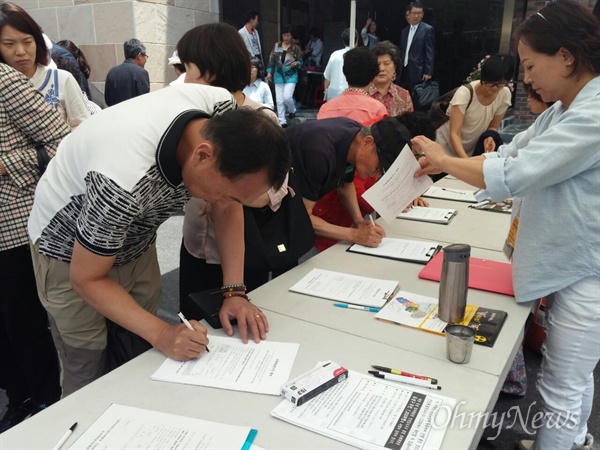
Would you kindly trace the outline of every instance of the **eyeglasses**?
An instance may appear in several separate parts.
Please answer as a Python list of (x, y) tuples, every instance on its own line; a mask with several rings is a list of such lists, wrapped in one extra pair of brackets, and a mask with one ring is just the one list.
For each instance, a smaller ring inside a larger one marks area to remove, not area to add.
[(145, 53), (141, 53), (142, 56), (148, 59), (150, 57)]
[(494, 88), (498, 88), (498, 87), (502, 88), (507, 86), (509, 82), (508, 81), (490, 82), (481, 81), (481, 84), (484, 85)]
[(423, 12), (411, 12), (410, 15), (416, 16), (420, 16), (424, 14)]

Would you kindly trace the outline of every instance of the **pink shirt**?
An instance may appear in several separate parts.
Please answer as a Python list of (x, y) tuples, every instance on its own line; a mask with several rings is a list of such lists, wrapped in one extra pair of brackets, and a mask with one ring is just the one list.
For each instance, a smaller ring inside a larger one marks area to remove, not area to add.
[(380, 117), (387, 117), (387, 111), (385, 106), (380, 102), (361, 92), (351, 91), (346, 90), (340, 96), (328, 101), (322, 105), (317, 115), (317, 119), (321, 119), (337, 117), (345, 117), (353, 119), (362, 124)]

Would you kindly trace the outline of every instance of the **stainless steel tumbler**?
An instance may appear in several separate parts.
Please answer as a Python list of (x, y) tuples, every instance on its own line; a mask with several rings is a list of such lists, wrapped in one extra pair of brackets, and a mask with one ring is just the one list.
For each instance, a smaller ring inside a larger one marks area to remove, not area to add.
[(466, 244), (455, 244), (447, 246), (443, 250), (443, 261), (439, 291), (439, 303), (438, 314), (440, 319), (449, 323), (460, 323), (464, 317), (467, 299), (470, 250), (470, 246)]

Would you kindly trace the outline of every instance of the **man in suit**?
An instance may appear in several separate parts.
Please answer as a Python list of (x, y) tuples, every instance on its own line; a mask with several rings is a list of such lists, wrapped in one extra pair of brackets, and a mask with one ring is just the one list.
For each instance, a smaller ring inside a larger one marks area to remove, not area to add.
[(107, 106), (111, 106), (132, 98), (148, 93), (150, 90), (149, 74), (144, 68), (148, 58), (145, 45), (137, 39), (130, 39), (124, 43), (124, 50), (125, 62), (110, 69), (107, 75), (105, 85), (105, 102)]
[(434, 49), (435, 39), (434, 28), (422, 21), (424, 13), (424, 4), (418, 1), (414, 1), (410, 6), (408, 10), (408, 19), (409, 25), (401, 31), (400, 46), (403, 64), (400, 81), (401, 86), (411, 92), (414, 86), (424, 81), (428, 80), (432, 77), (434, 66)]

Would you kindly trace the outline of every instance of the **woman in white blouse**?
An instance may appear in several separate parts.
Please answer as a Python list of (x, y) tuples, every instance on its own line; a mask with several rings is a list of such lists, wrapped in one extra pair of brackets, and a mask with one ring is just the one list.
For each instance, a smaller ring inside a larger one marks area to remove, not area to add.
[(45, 102), (56, 108), (63, 118), (72, 129), (77, 126), (90, 115), (79, 85), (70, 73), (59, 69), (53, 69), (46, 66), (50, 61), (44, 41), (41, 29), (28, 13), (20, 7), (11, 3), (3, 3), (0, 7), (0, 60), (11, 66), (29, 78), (32, 83), (44, 96)]
[(272, 94), (269, 85), (263, 81), (265, 74), (262, 64), (259, 58), (253, 57), (250, 61), (251, 65), (250, 78), (250, 84), (243, 89), (243, 94), (255, 101), (273, 110), (274, 110), (274, 104)]
[(469, 83), (471, 89), (466, 85), (460, 87), (456, 92), (450, 103), (448, 110), (449, 120), (438, 129), (436, 141), (440, 144), (449, 155), (465, 158), (486, 152), (494, 151), (500, 142), (497, 132), (501, 122), (508, 108), (511, 104), (511, 92), (507, 86), (512, 78), (514, 71), (514, 57), (507, 55), (493, 55), (484, 61), (481, 68), (481, 79)]

